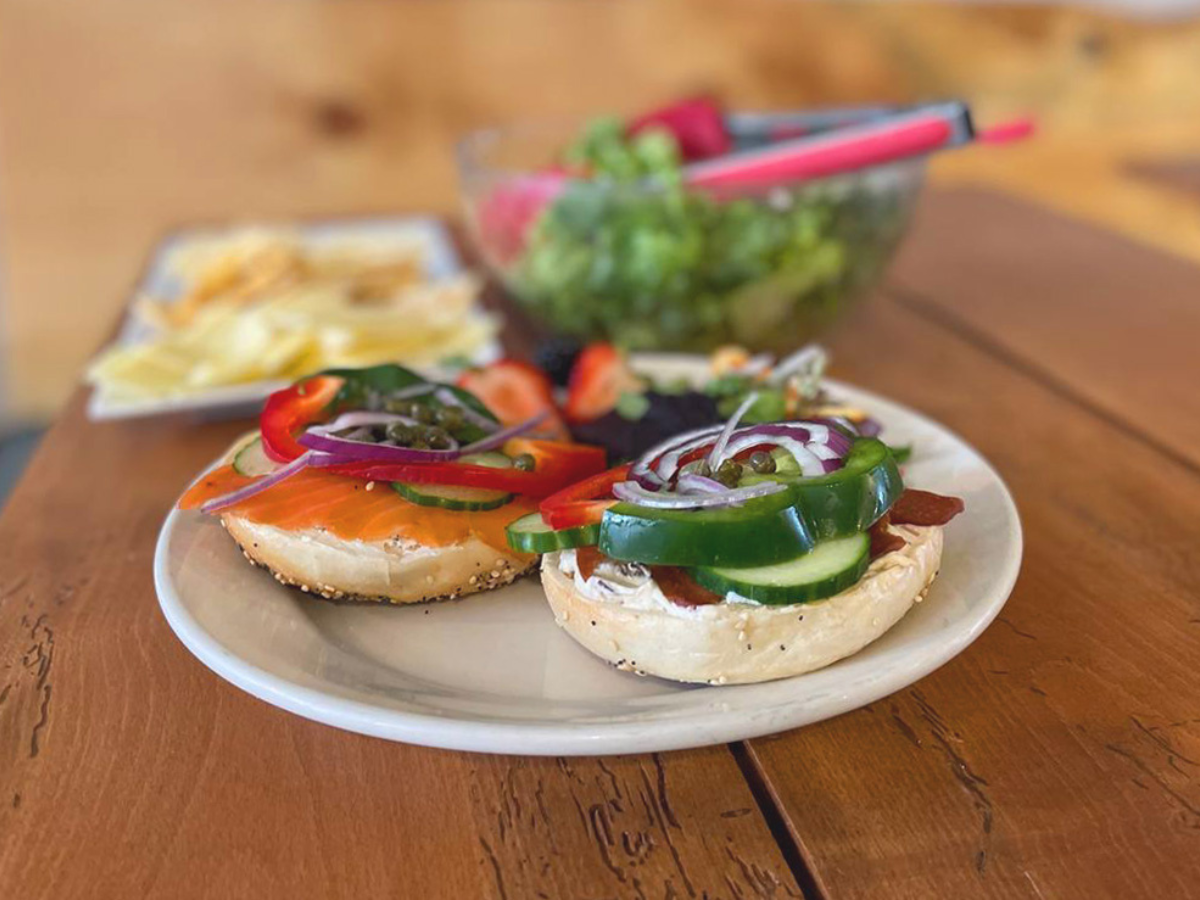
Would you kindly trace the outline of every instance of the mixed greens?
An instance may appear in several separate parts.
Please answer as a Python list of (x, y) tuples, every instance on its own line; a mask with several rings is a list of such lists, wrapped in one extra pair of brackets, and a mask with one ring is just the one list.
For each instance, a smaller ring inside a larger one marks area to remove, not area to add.
[(565, 164), (588, 177), (572, 179), (534, 222), (522, 252), (505, 275), (517, 297), (562, 332), (585, 337), (605, 336), (627, 349), (712, 349), (730, 341), (758, 348), (787, 349), (812, 336), (833, 320), (854, 289), (872, 280), (901, 234), (908, 197), (902, 181), (868, 186), (856, 178), (813, 183), (795, 189), (775, 187), (759, 196), (719, 197), (687, 188), (683, 182), (683, 165), (675, 139), (667, 130), (651, 129), (630, 137), (617, 119), (596, 119), (564, 156)]

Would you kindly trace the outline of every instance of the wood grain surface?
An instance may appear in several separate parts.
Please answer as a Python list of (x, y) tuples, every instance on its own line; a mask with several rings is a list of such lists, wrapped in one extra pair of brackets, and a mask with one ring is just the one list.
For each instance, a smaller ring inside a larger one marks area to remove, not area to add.
[(1150, 251), (1129, 239), (1046, 212), (1031, 220), (1028, 205), (982, 190), (957, 190), (935, 194), (923, 208), (913, 236), (890, 274), (894, 297), (925, 316), (940, 318), (949, 328), (1072, 397), (1200, 467), (1200, 356), (1195, 347), (1200, 334), (1200, 268), (1188, 260)]
[[(251, 699), (208, 672), (178, 644), (157, 612), (150, 575), (154, 536), (180, 487), (243, 426), (176, 419), (89, 426), (77, 396), (0, 518), (0, 897), (332, 896), (685, 898), (811, 897), (1185, 897), (1200, 883), (1200, 574), (1193, 551), (1200, 537), (1200, 476), (1194, 464), (1133, 414), (1138, 395), (1086, 393), (1095, 347), (1067, 331), (1029, 336), (1044, 351), (1030, 359), (989, 295), (976, 291), (978, 272), (1002, 272), (1000, 261), (960, 238), (994, 216), (1044, 245), (1053, 304), (1076, 305), (1078, 282), (1061, 271), (1090, 240), (1040, 211), (983, 194), (933, 198), (896, 276), (835, 342), (836, 374), (913, 405), (959, 431), (994, 463), (1014, 490), (1026, 529), (1026, 562), (1015, 592), (1000, 619), (961, 657), (906, 691), (830, 722), (744, 745), (647, 757), (563, 760), (467, 755), (387, 743), (309, 723)], [(1091, 259), (1097, 286), (1118, 280), (1131, 264), (1165, 282), (1174, 262), (1132, 245)], [(1165, 334), (1189, 324), (1187, 308), (1142, 298)], [(1097, 333), (1121, 308), (1108, 302), (1095, 313)], [(994, 238), (989, 253), (1016, 253), (1012, 239)]]

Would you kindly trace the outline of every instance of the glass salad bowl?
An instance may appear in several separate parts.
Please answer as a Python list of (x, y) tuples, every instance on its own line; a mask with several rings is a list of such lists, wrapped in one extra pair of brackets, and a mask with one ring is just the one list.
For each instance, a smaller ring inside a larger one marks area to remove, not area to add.
[(654, 132), (629, 140), (616, 124), (555, 122), (482, 130), (465, 137), (457, 151), (468, 228), (489, 270), (528, 314), (552, 331), (585, 340), (608, 339), (630, 350), (708, 351), (728, 343), (779, 353), (820, 336), (878, 281), (906, 229), (923, 180), (924, 158), (804, 182), (730, 185), (718, 190), (692, 187), (669, 136)]

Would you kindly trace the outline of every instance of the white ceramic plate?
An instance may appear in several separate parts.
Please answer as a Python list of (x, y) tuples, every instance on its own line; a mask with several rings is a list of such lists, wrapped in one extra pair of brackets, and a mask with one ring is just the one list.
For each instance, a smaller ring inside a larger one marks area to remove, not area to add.
[[(461, 262), (444, 223), (429, 217), (410, 216), (337, 220), (301, 225), (294, 229), (308, 243), (314, 246), (357, 239), (407, 246), (416, 245), (422, 249), (427, 277), (434, 279), (448, 278), (462, 270)], [(88, 417), (94, 421), (140, 417), (169, 413), (190, 412), (229, 416), (251, 412), (272, 392), (288, 385), (286, 381), (265, 380), (255, 382), (216, 387), (174, 396), (134, 399), (112, 397), (97, 389), (89, 396)], [(135, 294), (149, 294), (159, 297), (177, 297), (183, 288), (170, 272), (167, 262), (172, 251), (183, 242), (220, 232), (224, 229), (190, 229), (171, 235), (157, 246)], [(129, 315), (114, 342), (117, 346), (144, 342), (152, 330)], [(501, 355), (500, 344), (493, 340), (483, 346), (472, 360), (477, 363), (488, 363)]]
[[(548, 755), (614, 754), (678, 749), (749, 738), (805, 725), (860, 707), (913, 683), (964, 650), (999, 613), (1016, 580), (1022, 553), (1021, 529), (1014, 503), (998, 475), (978, 453), (944, 428), (909, 409), (862, 390), (831, 381), (832, 393), (870, 411), (884, 423), (886, 439), (918, 448), (905, 473), (909, 484), (964, 497), (968, 511), (948, 525), (942, 569), (927, 598), (881, 639), (854, 656), (817, 672), (772, 683), (720, 687), (686, 686), (618, 671), (592, 656), (557, 628), (536, 579), (461, 601), (402, 608), (330, 604), (281, 586), (262, 570), (251, 568), (217, 522), (196, 512), (170, 514), (162, 530), (155, 558), (155, 579), (161, 606), (174, 632), (195, 655), (220, 676), (265, 701), (308, 718), (348, 730), (418, 744), (472, 751)], [(660, 375), (699, 373), (704, 364), (695, 358), (655, 357), (642, 365)]]

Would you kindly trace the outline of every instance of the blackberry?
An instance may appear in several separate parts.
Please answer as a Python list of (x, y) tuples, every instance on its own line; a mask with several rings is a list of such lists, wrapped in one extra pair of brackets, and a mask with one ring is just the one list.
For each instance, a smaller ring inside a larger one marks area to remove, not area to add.
[(538, 347), (534, 355), (534, 362), (544, 370), (553, 383), (560, 386), (567, 386), (571, 369), (583, 346), (577, 339), (566, 337), (555, 337), (543, 341)]

